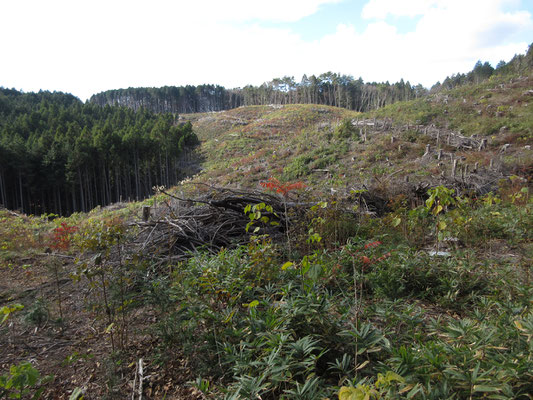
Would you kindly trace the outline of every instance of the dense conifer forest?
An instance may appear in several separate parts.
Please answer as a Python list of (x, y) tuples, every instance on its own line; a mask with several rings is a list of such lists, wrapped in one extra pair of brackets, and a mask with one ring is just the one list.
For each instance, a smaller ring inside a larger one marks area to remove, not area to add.
[(355, 79), (349, 76), (329, 72), (318, 76), (303, 76), (300, 82), (296, 82), (293, 77), (276, 78), (259, 86), (248, 85), (243, 88), (229, 89), (216, 85), (187, 86), (183, 87), (167, 86), (160, 88), (131, 88), (105, 91), (92, 96), (90, 101), (100, 105), (120, 105), (135, 109), (146, 107), (155, 112), (190, 113), (228, 110), (241, 106), (277, 104), (317, 104), (341, 107), (357, 111), (369, 111), (399, 101), (410, 100), (426, 94), (427, 90), (420, 85), (413, 86), (408, 82), (401, 81), (396, 83), (364, 83), (361, 78)]
[(76, 211), (87, 211), (97, 206), (128, 199), (140, 199), (150, 194), (154, 185), (171, 185), (179, 179), (178, 160), (185, 147), (197, 141), (190, 124), (178, 126), (173, 114), (156, 114), (145, 109), (133, 110), (123, 107), (100, 106), (88, 103), (84, 104), (77, 98), (69, 94), (53, 92), (23, 93), (13, 90), (0, 88), (0, 203), (9, 208), (35, 214), (44, 213), (69, 214)]

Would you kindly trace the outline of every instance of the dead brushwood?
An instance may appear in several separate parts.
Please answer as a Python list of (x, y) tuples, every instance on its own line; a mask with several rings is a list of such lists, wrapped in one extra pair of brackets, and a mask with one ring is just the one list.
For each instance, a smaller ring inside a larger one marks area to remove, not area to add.
[(217, 253), (223, 248), (231, 248), (248, 242), (253, 231), (247, 232), (246, 228), (251, 219), (244, 212), (246, 205), (255, 205), (263, 203), (272, 207), (272, 211), (263, 211), (261, 215), (268, 219), (263, 222), (259, 221), (256, 226), (260, 230), (254, 234), (267, 234), (275, 240), (281, 238), (285, 229), (291, 222), (286, 220), (290, 216), (299, 214), (299, 209), (303, 210), (307, 205), (302, 203), (292, 202), (287, 203), (288, 208), (296, 209), (296, 213), (286, 213), (284, 199), (280, 196), (262, 192), (212, 187), (209, 193), (197, 198), (186, 198), (161, 190), (169, 199), (166, 203), (166, 207), (155, 211), (152, 220), (134, 222), (141, 230), (133, 244), (135, 253), (146, 255), (164, 262), (174, 262), (184, 260), (192, 253), (202, 250)]

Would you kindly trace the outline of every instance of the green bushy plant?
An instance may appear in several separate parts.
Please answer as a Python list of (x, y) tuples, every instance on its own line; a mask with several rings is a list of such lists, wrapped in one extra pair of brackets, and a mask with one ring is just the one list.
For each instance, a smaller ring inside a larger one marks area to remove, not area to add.
[(31, 399), (39, 399), (45, 389), (44, 385), (54, 377), (50, 376), (41, 377), (40, 372), (29, 362), (21, 362), (20, 364), (11, 366), (8, 374), (0, 375), (0, 398), (19, 399), (27, 398), (27, 396), (31, 396)]

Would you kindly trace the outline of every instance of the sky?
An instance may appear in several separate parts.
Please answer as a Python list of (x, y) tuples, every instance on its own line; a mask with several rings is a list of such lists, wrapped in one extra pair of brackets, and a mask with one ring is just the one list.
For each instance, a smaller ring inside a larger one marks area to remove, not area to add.
[(401, 79), (429, 87), (451, 74), (469, 72), (478, 60), (490, 62), (494, 66), (501, 60), (508, 61), (516, 54), (524, 54), (533, 40), (533, 0), (149, 0), (0, 0), (0, 86), (29, 92), (43, 90), (70, 92), (84, 101), (94, 94), (105, 90), (122, 88), (217, 84), (230, 88), (261, 84), (277, 77), (292, 76), (299, 82), (303, 74), (318, 75), (329, 71), (361, 78), (366, 82), (395, 82)]

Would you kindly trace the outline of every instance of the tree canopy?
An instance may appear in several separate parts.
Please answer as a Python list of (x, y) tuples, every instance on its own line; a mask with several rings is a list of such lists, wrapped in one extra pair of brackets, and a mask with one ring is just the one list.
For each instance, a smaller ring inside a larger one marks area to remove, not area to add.
[(76, 211), (86, 211), (98, 205), (104, 205), (124, 199), (140, 199), (150, 194), (154, 185), (171, 185), (179, 179), (179, 157), (186, 146), (194, 144), (197, 140), (190, 124), (177, 125), (175, 114), (158, 114), (141, 107), (137, 112), (128, 108), (108, 105), (104, 107), (89, 103), (84, 104), (73, 95), (54, 92), (22, 93), (15, 90), (0, 88), (0, 204), (12, 209), (19, 209), (28, 213), (45, 213), (69, 214)]
[(189, 113), (227, 110), (241, 106), (277, 104), (322, 104), (346, 108), (359, 111), (368, 111), (397, 101), (413, 99), (426, 93), (426, 89), (419, 85), (413, 86), (408, 82), (401, 81), (393, 84), (387, 83), (364, 83), (361, 78), (355, 79), (351, 76), (329, 72), (316, 76), (303, 76), (299, 83), (292, 77), (276, 78), (259, 86), (248, 85), (243, 88), (229, 89), (216, 85), (187, 86), (183, 87), (166, 86), (161, 88), (133, 88), (105, 91), (92, 96), (90, 101), (100, 105), (117, 105), (126, 106), (135, 110), (145, 107), (155, 112)]

